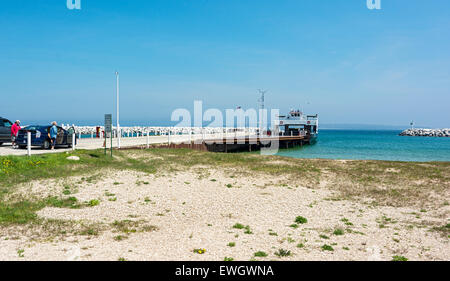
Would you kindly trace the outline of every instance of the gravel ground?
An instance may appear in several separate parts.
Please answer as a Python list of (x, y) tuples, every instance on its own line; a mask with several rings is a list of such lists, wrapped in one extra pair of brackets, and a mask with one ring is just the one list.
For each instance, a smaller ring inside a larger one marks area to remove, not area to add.
[[(328, 200), (336, 194), (326, 188), (310, 189), (299, 186), (286, 186), (279, 184), (284, 178), (260, 177), (235, 178), (221, 172), (197, 166), (190, 171), (162, 176), (157, 176), (128, 171), (114, 172), (103, 171), (94, 181), (88, 182), (80, 178), (71, 178), (69, 182), (73, 188), (71, 196), (75, 196), (81, 202), (96, 199), (100, 201), (99, 205), (80, 209), (46, 208), (39, 211), (38, 216), (49, 219), (68, 220), (93, 224), (104, 227), (97, 235), (74, 235), (56, 236), (52, 239), (32, 239), (12, 228), (0, 230), (0, 260), (119, 260), (223, 260), (226, 256), (239, 260), (391, 260), (394, 256), (403, 256), (411, 260), (450, 260), (449, 238), (431, 230), (429, 225), (444, 225), (448, 223), (449, 206), (444, 206), (438, 210), (420, 213), (417, 209), (374, 206), (361, 202)], [(24, 185), (19, 192), (31, 196), (43, 197), (51, 193), (61, 194), (67, 182), (47, 180)], [(119, 231), (110, 224), (125, 220), (136, 222), (135, 231)], [(307, 223), (291, 227), (298, 215), (307, 218)], [(280, 257), (274, 254), (280, 249), (290, 251), (290, 256)], [(233, 228), (236, 222), (249, 227), (251, 234), (246, 234), (246, 229)], [(254, 253), (260, 251), (267, 253), (267, 257), (255, 257)], [(194, 253), (194, 249), (206, 249), (206, 254)], [(325, 244), (333, 247), (332, 251), (321, 249)], [(343, 235), (332, 234), (338, 228), (343, 230)], [(148, 226), (143, 231), (138, 224)], [(231, 242), (235, 243), (234, 247), (227, 246)]]

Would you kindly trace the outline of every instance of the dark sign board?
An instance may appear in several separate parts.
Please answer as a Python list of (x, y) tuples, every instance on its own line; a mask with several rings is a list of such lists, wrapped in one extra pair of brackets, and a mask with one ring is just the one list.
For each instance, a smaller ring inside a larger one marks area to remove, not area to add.
[(105, 114), (105, 133), (107, 136), (111, 136), (112, 130), (112, 114)]

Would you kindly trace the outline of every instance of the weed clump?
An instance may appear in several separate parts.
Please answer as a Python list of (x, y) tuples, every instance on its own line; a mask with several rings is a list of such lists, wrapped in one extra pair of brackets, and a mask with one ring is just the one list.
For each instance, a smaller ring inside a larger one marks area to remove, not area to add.
[(267, 257), (268, 255), (266, 252), (262, 251), (257, 251), (259, 252), (255, 252), (254, 255), (256, 257)]
[(275, 255), (279, 257), (284, 257), (291, 256), (291, 251), (283, 249), (279, 249), (276, 253), (275, 251)]
[(329, 245), (325, 244), (320, 248), (324, 251), (334, 251), (333, 247)]
[(295, 223), (300, 224), (304, 224), (308, 222), (308, 221), (305, 217), (299, 216), (297, 216), (295, 220)]

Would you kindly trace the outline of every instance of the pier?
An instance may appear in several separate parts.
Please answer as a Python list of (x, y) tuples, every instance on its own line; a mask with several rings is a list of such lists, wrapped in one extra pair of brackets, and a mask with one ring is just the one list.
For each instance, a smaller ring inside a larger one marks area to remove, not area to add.
[(225, 138), (205, 139), (207, 140), (179, 143), (163, 144), (155, 145), (152, 147), (165, 148), (183, 148), (196, 150), (222, 153), (245, 152), (259, 151), (262, 148), (276, 148), (284, 149), (298, 147), (308, 144), (312, 142), (310, 135), (299, 135), (295, 136), (245, 136)]
[(113, 128), (109, 138), (103, 126), (88, 126), (62, 125), (63, 129), (75, 131), (75, 136), (71, 135), (76, 146), (52, 151), (45, 150), (40, 147), (31, 147), (27, 150), (15, 149), (5, 147), (0, 149), (0, 155), (26, 155), (63, 151), (70, 151), (76, 149), (100, 149), (106, 146), (115, 149), (145, 149), (157, 147), (162, 148), (185, 148), (204, 151), (224, 153), (257, 151), (263, 149), (277, 150), (298, 147), (315, 142), (318, 135), (318, 115), (306, 115), (298, 110), (292, 111), (287, 115), (278, 116), (270, 130), (262, 127), (258, 128), (254, 127), (143, 127), (139, 126), (129, 127)]
[(300, 135), (298, 136), (250, 136), (243, 138), (234, 138), (230, 139), (228, 138), (212, 140), (206, 140), (204, 143), (208, 151), (215, 152), (225, 152), (223, 153), (233, 152), (248, 151), (250, 152), (259, 150), (264, 147), (281, 148), (292, 148), (297, 146), (301, 146), (304, 144), (309, 143), (309, 137)]

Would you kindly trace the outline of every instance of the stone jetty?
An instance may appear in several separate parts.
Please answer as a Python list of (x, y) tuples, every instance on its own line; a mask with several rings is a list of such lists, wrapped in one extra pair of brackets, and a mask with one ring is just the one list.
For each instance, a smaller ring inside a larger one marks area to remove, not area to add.
[(431, 137), (450, 137), (450, 129), (421, 129), (417, 128), (419, 129), (410, 129), (404, 130), (401, 134), (400, 132), (400, 136), (412, 136)]

